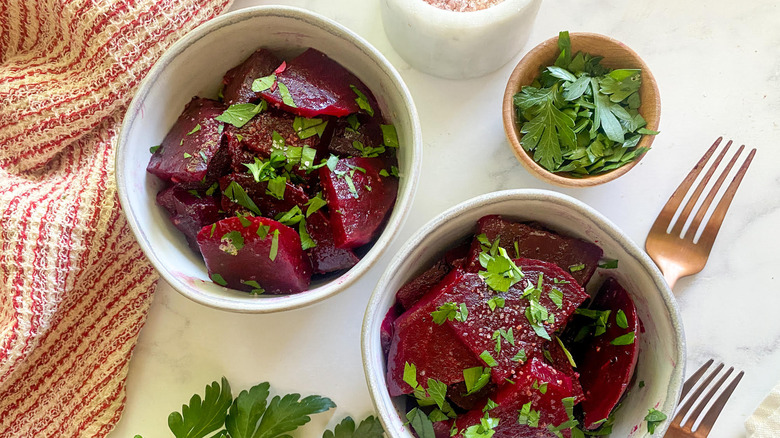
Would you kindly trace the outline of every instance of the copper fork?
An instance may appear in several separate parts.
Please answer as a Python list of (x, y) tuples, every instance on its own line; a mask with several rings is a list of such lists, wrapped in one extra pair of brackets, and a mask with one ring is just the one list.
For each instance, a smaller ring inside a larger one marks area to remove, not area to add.
[[(744, 375), (744, 371), (740, 371), (729, 383), (710, 407), (694, 431), (693, 427), (707, 405), (713, 398), (728, 379), (734, 370), (731, 366), (710, 389), (704, 397), (700, 397), (723, 368), (723, 364), (718, 364), (697, 388), (695, 392), (680, 406), (665, 435), (666, 438), (704, 438), (708, 436), (715, 422), (729, 398)], [(686, 396), (714, 362), (711, 358), (684, 383), (680, 401), (684, 401)]]
[(725, 191), (704, 227), (699, 238), (695, 239), (703, 220), (728, 174), (734, 166), (744, 149), (744, 145), (740, 147), (718, 178), (708, 194), (697, 210), (688, 228), (684, 228), (690, 217), (703, 191), (732, 144), (729, 140), (691, 195), (674, 223), (675, 215), (695, 181), (722, 141), (722, 137), (719, 137), (686, 177), (667, 202), (659, 214), (646, 239), (646, 251), (660, 268), (671, 289), (679, 278), (700, 272), (705, 265), (722, 222), (733, 198), (757, 150), (752, 149)]

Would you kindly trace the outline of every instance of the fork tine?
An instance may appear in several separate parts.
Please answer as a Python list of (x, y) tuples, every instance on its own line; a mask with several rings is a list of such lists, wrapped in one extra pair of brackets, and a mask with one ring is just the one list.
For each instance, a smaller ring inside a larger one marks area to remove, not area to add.
[(711, 250), (720, 227), (725, 217), (727, 211), (734, 196), (756, 153), (756, 148), (751, 150), (746, 159), (735, 176), (719, 202), (704, 229), (698, 243), (705, 250), (708, 257)]
[[(672, 235), (685, 237), (682, 233), (683, 228), (687, 220), (695, 205), (712, 176), (733, 143), (730, 139), (725, 146), (708, 169), (700, 183), (695, 189), (677, 220), (671, 232)], [(696, 174), (698, 176), (704, 166), (709, 159), (709, 155), (711, 155), (720, 143), (721, 137), (719, 137), (717, 141), (705, 155), (708, 159), (704, 162), (704, 156), (696, 166), (701, 166)], [(684, 197), (685, 193), (681, 195)]]
[(703, 202), (693, 220), (686, 234), (691, 233), (690, 235), (692, 240), (694, 239), (697, 231), (706, 213), (725, 180), (744, 149), (744, 145), (741, 145), (716, 181), (712, 188)]
[(677, 210), (681, 204), (686, 194), (702, 170), (709, 159), (722, 141), (722, 137), (719, 137), (707, 151), (689, 173), (671, 196), (659, 214), (651, 228), (651, 233), (657, 232), (660, 234), (666, 234), (667, 229)]
[(744, 375), (744, 371), (740, 371), (737, 375), (721, 394), (705, 415), (696, 431), (701, 436), (707, 437), (719, 415), (732, 394)]
[(714, 361), (714, 359), (710, 359), (702, 365), (690, 378), (686, 380), (683, 386), (682, 391), (680, 396), (680, 400), (684, 399), (685, 397), (695, 384), (712, 364)]
[[(720, 371), (723, 367), (723, 363), (719, 363), (705, 379), (683, 405), (678, 408), (678, 412), (673, 421), (683, 426), (683, 420), (695, 402), (699, 398), (701, 394)], [(685, 382), (691, 381), (691, 386), (696, 385), (699, 375), (695, 381), (693, 376)]]
[(714, 397), (717, 392), (724, 384), (735, 368), (730, 367), (710, 389), (705, 396), (697, 400), (698, 402), (696, 406), (689, 417), (688, 421), (691, 427), (693, 427), (696, 421), (701, 414), (708, 403)]

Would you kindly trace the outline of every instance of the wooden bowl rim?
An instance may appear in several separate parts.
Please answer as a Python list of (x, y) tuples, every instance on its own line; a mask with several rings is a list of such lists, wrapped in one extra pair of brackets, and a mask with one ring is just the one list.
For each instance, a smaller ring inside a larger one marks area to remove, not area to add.
[[(553, 50), (557, 56), (557, 35), (542, 42), (531, 50), (520, 60), (510, 76), (505, 91), (503, 101), (503, 121), (506, 135), (516, 157), (525, 168), (533, 175), (544, 181), (558, 186), (574, 188), (594, 186), (614, 180), (628, 172), (638, 164), (645, 154), (631, 162), (617, 169), (602, 174), (577, 177), (560, 175), (549, 171), (534, 161), (532, 157), (524, 150), (520, 142), (522, 136), (516, 122), (516, 113), (514, 109), (513, 97), (525, 83), (520, 85), (520, 76), (528, 69), (528, 63), (541, 57), (548, 51)], [(580, 32), (569, 32), (572, 48), (576, 48), (575, 40), (591, 39), (599, 41), (603, 45), (611, 45), (619, 48), (635, 59), (637, 64), (642, 71), (643, 86), (650, 87), (648, 95), (656, 97), (649, 101), (643, 100), (640, 107), (640, 113), (644, 115), (648, 113), (657, 114), (654, 119), (646, 119), (648, 129), (657, 130), (660, 120), (660, 95), (657, 83), (650, 69), (641, 57), (633, 50), (623, 43), (613, 38), (598, 33)], [(650, 148), (656, 136), (644, 134), (637, 146)], [(599, 55), (596, 51), (590, 51), (590, 54)], [(653, 111), (647, 111), (651, 106)], [(556, 59), (554, 54), (551, 59)]]

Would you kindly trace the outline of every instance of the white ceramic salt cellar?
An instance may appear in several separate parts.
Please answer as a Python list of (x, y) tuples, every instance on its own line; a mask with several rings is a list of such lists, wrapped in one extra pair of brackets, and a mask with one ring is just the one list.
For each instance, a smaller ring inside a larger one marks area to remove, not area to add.
[[(498, 69), (514, 57), (524, 45), (527, 40), (541, 0), (505, 0), (481, 10), (460, 12), (436, 7), (424, 0), (381, 0), (381, 11), (385, 32), (394, 48), (412, 67), (429, 74), (450, 79), (462, 79), (482, 76)], [(477, 4), (481, 0), (471, 0)]]

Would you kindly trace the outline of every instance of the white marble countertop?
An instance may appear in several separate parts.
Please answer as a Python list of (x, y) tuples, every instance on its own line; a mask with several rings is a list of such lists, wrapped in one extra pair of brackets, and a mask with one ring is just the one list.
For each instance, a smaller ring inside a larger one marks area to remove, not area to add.
[[(536, 188), (559, 190), (594, 207), (624, 230), (640, 247), (659, 209), (707, 147), (720, 135), (759, 149), (757, 156), (734, 200), (704, 271), (680, 281), (675, 288), (687, 337), (689, 375), (710, 356), (747, 372), (710, 436), (715, 437), (745, 437), (743, 423), (771, 388), (780, 382), (780, 290), (778, 286), (780, 235), (780, 166), (775, 162), (780, 128), (780, 4), (776, 0), (710, 1), (659, 0), (636, 2), (613, 0), (550, 0), (543, 2), (526, 47), (508, 64), (486, 77), (460, 81), (438, 79), (411, 69), (392, 48), (383, 31), (377, 0), (291, 0), (275, 2), (308, 8), (337, 21), (364, 37), (397, 67), (415, 99), (423, 128), (424, 154), (420, 187), (405, 226), (374, 269), (344, 293), (306, 309), (274, 315), (242, 315), (213, 310), (188, 300), (161, 282), (130, 366), (125, 414), (111, 437), (170, 437), (166, 417), (212, 381), (226, 375), (235, 391), (269, 380), (277, 393), (321, 394), (332, 398), (339, 408), (317, 416), (297, 436), (319, 438), (326, 423), (330, 426), (347, 415), (360, 419), (373, 411), (362, 370), (359, 337), (365, 304), (382, 270), (409, 235), (440, 212), (468, 198), (499, 189)], [(661, 132), (649, 153), (637, 167), (618, 180), (594, 188), (562, 190), (534, 179), (514, 158), (504, 136), (501, 119), (501, 99), (508, 76), (523, 53), (561, 30), (599, 32), (625, 42), (643, 57), (657, 79), (662, 97)], [(232, 10), (271, 2), (252, 0), (235, 0)]]

